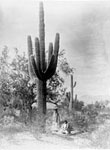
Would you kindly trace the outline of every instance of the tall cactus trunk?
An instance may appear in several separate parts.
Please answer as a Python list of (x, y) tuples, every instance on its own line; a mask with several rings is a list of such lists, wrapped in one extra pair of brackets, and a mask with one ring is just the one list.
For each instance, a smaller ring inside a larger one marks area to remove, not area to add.
[(71, 75), (71, 89), (70, 100), (69, 107), (69, 111), (72, 111), (73, 105), (73, 75)]
[(38, 110), (40, 114), (44, 114), (45, 116), (46, 112), (46, 81), (44, 81), (38, 80), (38, 102), (37, 100), (38, 106)]
[[(46, 68), (45, 61), (45, 31), (44, 16), (44, 11), (43, 6), (44, 5), (40, 4), (39, 15), (39, 37), (40, 45), (39, 43), (40, 51), (40, 62), (42, 71), (44, 72)], [(44, 80), (45, 81), (38, 80), (38, 110), (40, 114), (42, 114), (40, 113), (46, 114), (46, 81)]]

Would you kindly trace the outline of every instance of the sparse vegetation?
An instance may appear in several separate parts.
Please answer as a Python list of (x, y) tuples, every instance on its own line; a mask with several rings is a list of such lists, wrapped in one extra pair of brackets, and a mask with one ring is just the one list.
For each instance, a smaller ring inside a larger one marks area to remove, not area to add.
[[(64, 137), (72, 138), (79, 133), (81, 134), (82, 138), (87, 138), (90, 142), (92, 147), (101, 148), (110, 148), (110, 141), (109, 143), (110, 134), (109, 130), (110, 126), (110, 112), (109, 101), (101, 102), (97, 101), (93, 104), (86, 104), (78, 98), (78, 96), (75, 92), (75, 99), (73, 91), (76, 85), (76, 80), (73, 85), (73, 68), (70, 67), (68, 62), (64, 55), (65, 51), (63, 50), (59, 52), (59, 34), (56, 34), (55, 45), (53, 50), (53, 44), (50, 42), (48, 56), (48, 61), (47, 61), (45, 49), (45, 42), (44, 19), (44, 14), (43, 5), (44, 4), (40, 3), (40, 41), (37, 37), (35, 40), (35, 57), (34, 55), (31, 38), (31, 36), (28, 37), (28, 52), (29, 54), (28, 59), (25, 55), (25, 53), (19, 55), (19, 51), (15, 48), (15, 57), (10, 60), (9, 51), (8, 47), (6, 45), (3, 50), (0, 57), (0, 138), (5, 134), (14, 134), (20, 132), (27, 131), (32, 133), (37, 139), (45, 131), (46, 134), (50, 133), (53, 137), (51, 128), (52, 126), (53, 109), (48, 109), (46, 104), (50, 103), (54, 104), (57, 108), (59, 113), (60, 119), (60, 128), (65, 119), (69, 125), (68, 127), (69, 135)], [(65, 79), (60, 75), (60, 70), (71, 78), (71, 91), (67, 92), (67, 90), (64, 86)]]
[[(0, 112), (1, 110), (0, 116), (0, 127), (2, 131), (9, 132), (22, 132), (22, 128), (24, 130), (30, 130), (38, 138), (42, 132), (42, 127), (43, 123), (39, 120), (39, 116), (36, 108), (31, 108), (32, 111), (30, 113), (30, 107), (36, 100), (37, 89), (35, 85), (30, 83), (29, 76), (28, 72), (27, 59), (24, 55), (20, 55), (18, 51), (14, 51), (16, 56), (11, 62), (8, 61), (9, 55), (7, 49), (9, 48), (5, 47), (4, 51), (1, 56), (1, 67), (2, 65), (1, 70), (2, 77), (0, 81), (1, 82), (0, 91), (1, 96), (0, 103)], [(47, 101), (55, 102), (59, 99), (60, 104), (58, 109), (59, 111), (60, 117), (60, 121), (62, 122), (67, 119), (70, 124), (70, 129), (77, 133), (77, 132), (82, 133), (88, 133), (87, 139), (91, 140), (92, 143), (95, 147), (97, 142), (99, 142), (99, 147), (103, 147), (103, 144), (108, 145), (104, 139), (103, 143), (99, 140), (99, 136), (103, 133), (107, 139), (108, 135), (109, 137), (109, 132), (106, 133), (106, 129), (108, 129), (108, 125), (101, 130), (100, 129), (102, 125), (103, 127), (105, 123), (110, 120), (110, 108), (108, 107), (109, 103), (109, 102), (97, 102), (93, 104), (84, 105), (86, 104), (82, 101), (80, 101), (77, 96), (73, 102), (74, 109), (70, 112), (69, 109), (69, 104), (70, 98), (68, 93), (66, 93), (66, 89), (63, 86), (64, 80), (60, 75), (59, 71), (60, 67), (59, 63), (58, 66), (56, 73), (53, 77), (48, 80), (47, 89), (48, 93), (47, 97)], [(47, 126), (46, 127), (46, 133), (51, 133), (51, 129), (52, 121), (53, 110), (48, 110), (47, 113), (46, 118), (45, 116)], [(63, 58), (59, 56), (60, 61), (60, 65)], [(8, 65), (8, 71), (4, 70)], [(94, 139), (95, 133), (96, 135), (96, 139)]]

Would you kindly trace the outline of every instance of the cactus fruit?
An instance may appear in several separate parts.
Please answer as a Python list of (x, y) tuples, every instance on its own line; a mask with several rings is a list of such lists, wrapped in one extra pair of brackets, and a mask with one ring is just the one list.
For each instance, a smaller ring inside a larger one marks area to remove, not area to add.
[(59, 35), (57, 32), (55, 40), (54, 48), (53, 49), (53, 45), (51, 42), (49, 45), (48, 58), (48, 62), (46, 62), (45, 51), (45, 32), (44, 15), (44, 11), (43, 4), (44, 3), (40, 2), (39, 20), (39, 38), (35, 38), (35, 55), (34, 57), (33, 52), (31, 36), (28, 36), (28, 45), (29, 63), (29, 72), (31, 79), (36, 78), (37, 76), (38, 80), (38, 102), (38, 109), (41, 113), (46, 114), (46, 81), (53, 76), (56, 70), (58, 58), (59, 46)]
[(74, 95), (74, 89), (76, 85), (76, 80), (73, 85), (73, 75), (71, 75), (71, 93), (69, 106), (69, 110), (72, 111), (73, 107), (73, 103)]

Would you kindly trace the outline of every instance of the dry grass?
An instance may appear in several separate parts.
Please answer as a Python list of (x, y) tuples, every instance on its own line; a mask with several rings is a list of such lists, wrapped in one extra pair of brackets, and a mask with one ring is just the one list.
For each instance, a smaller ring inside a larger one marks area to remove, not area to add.
[(98, 129), (92, 133), (90, 137), (92, 142), (92, 145), (95, 147), (104, 149), (108, 149), (109, 148), (110, 149), (110, 122), (108, 123), (109, 122), (105, 122), (102, 126), (101, 124)]

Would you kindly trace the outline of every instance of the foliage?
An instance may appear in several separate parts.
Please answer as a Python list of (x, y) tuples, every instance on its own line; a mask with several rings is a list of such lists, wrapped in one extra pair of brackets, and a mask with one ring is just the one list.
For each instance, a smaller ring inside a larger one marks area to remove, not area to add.
[(7, 106), (8, 104), (9, 101), (10, 103), (11, 95), (11, 81), (10, 74), (9, 76), (10, 70), (8, 60), (9, 60), (8, 53), (8, 49), (9, 48), (5, 47), (4, 48), (1, 55), (0, 60), (0, 104), (4, 106)]
[[(0, 74), (1, 72), (0, 81), (0, 102), (3, 107), (2, 112), (4, 109), (5, 108), (12, 107), (12, 109), (16, 109), (21, 110), (22, 117), (28, 115), (28, 119), (30, 114), (29, 111), (29, 110), (33, 109), (31, 107), (32, 103), (36, 102), (37, 89), (37, 85), (31, 83), (30, 80), (28, 69), (28, 60), (25, 55), (25, 53), (21, 54), (18, 53), (20, 52), (16, 49), (15, 48), (14, 54), (15, 54), (14, 58), (12, 58), (10, 59), (9, 53), (9, 49), (6, 47), (5, 47), (0, 57)], [(60, 74), (60, 67), (58, 67), (56, 72), (54, 76), (48, 80), (47, 85), (47, 101), (51, 100), (54, 101), (58, 100), (58, 99), (62, 100), (65, 96), (66, 88), (63, 87), (64, 81), (64, 80)], [(59, 57), (59, 61), (61, 58), (62, 57)]]
[(65, 50), (61, 50), (59, 53), (58, 60), (58, 66), (55, 74), (48, 80), (47, 85), (47, 91), (48, 97), (47, 95), (47, 100), (48, 102), (49, 98), (54, 101), (58, 100), (58, 99), (60, 100), (65, 98), (66, 96), (66, 89), (67, 88), (63, 87), (64, 82), (64, 78), (62, 77), (61, 72), (62, 72), (67, 75), (71, 74), (73, 71), (73, 70), (70, 66), (66, 58), (65, 57)]
[(27, 59), (25, 56), (25, 54), (21, 55), (18, 54), (18, 50), (16, 48), (15, 51), (15, 55), (14, 59), (10, 60), (9, 54), (9, 50), (6, 46), (1, 53), (0, 62), (0, 98), (0, 103), (3, 108), (4, 106), (3, 112), (3, 114), (6, 114), (6, 110), (5, 112), (4, 110), (9, 108), (15, 109), (13, 108), (20, 109), (29, 109), (34, 100), (35, 94), (34, 96), (33, 89), (33, 85), (29, 85), (29, 78), (27, 66)]
[(59, 55), (58, 66), (59, 70), (61, 70), (64, 74), (69, 75), (73, 73), (73, 69), (74, 69), (76, 68), (71, 68), (67, 60), (64, 56), (65, 56), (65, 50), (64, 49), (60, 51)]
[[(30, 107), (36, 100), (35, 98), (37, 93), (36, 91), (36, 87), (35, 85), (30, 83), (30, 80), (28, 70), (28, 61), (25, 55), (25, 54), (20, 55), (17, 49), (15, 49), (15, 55), (14, 59), (11, 60), (13, 61), (9, 61), (9, 50), (6, 46), (2, 51), (0, 58), (0, 113), (2, 117), (2, 115), (3, 111), (5, 115), (6, 111), (4, 112), (4, 108), (9, 107), (11, 103), (12, 104), (12, 108), (19, 109), (21, 110), (22, 114), (22, 119), (23, 117), (25, 122), (26, 120), (25, 116), (28, 116), (28, 120), (32, 112), (29, 113), (27, 110), (31, 110)], [(61, 121), (66, 119), (67, 120), (68, 120), (73, 128), (82, 131), (91, 131), (95, 129), (97, 125), (102, 124), (105, 120), (110, 118), (110, 109), (106, 108), (106, 104), (98, 101), (93, 104), (84, 105), (84, 102), (77, 99), (75, 100), (73, 104), (74, 106), (74, 110), (70, 113), (68, 110), (68, 105), (69, 101), (67, 97), (68, 97), (68, 94), (66, 94), (66, 90), (63, 86), (64, 82), (64, 80), (60, 74), (60, 64), (58, 64), (58, 67), (56, 72), (54, 76), (48, 80), (47, 85), (47, 102), (50, 98), (53, 102), (59, 99), (61, 100), (63, 99), (64, 101), (59, 112), (60, 113)], [(48, 115), (47, 113), (47, 123), (50, 127), (52, 119), (51, 121), (52, 112)], [(61, 63), (62, 59), (66, 56), (62, 55), (61, 58), (59, 55), (59, 62)], [(33, 120), (38, 117), (38, 116), (33, 119)]]
[[(96, 129), (99, 124), (103, 123), (102, 120), (103, 120), (101, 116), (102, 116), (101, 112), (103, 112), (104, 108), (102, 104), (101, 103), (89, 104), (85, 106), (84, 103), (84, 102), (77, 100), (78, 101), (74, 101), (74, 108), (70, 113), (68, 109), (68, 104), (62, 106), (64, 107), (60, 109), (60, 111), (61, 121), (66, 120), (68, 120), (73, 128), (74, 128), (74, 130), (76, 129), (80, 131), (92, 131)], [(103, 116), (105, 119), (106, 121), (106, 115), (103, 114)]]
[(47, 92), (48, 96), (47, 97), (47, 101), (49, 101), (49, 99), (53, 100), (53, 101), (57, 100), (57, 99), (59, 95), (63, 95), (64, 93), (63, 94), (64, 90), (63, 87), (62, 87), (64, 83), (64, 79), (60, 76), (58, 70), (52, 77), (52, 79), (51, 77), (47, 83)]
[(83, 101), (75, 100), (77, 101), (73, 101), (73, 106), (76, 111), (81, 111), (83, 109), (84, 103)]
[(30, 77), (29, 79), (29, 77), (27, 64), (28, 62), (27, 58), (26, 58), (24, 53), (23, 56), (18, 54), (17, 50), (16, 53), (16, 55), (12, 62), (11, 63), (12, 73), (10, 75), (13, 80), (12, 84), (13, 88), (13, 92), (12, 93), (14, 98), (18, 100), (18, 99), (22, 100), (23, 106), (24, 104), (27, 108), (34, 102), (35, 94), (33, 92), (34, 85), (29, 84)]

